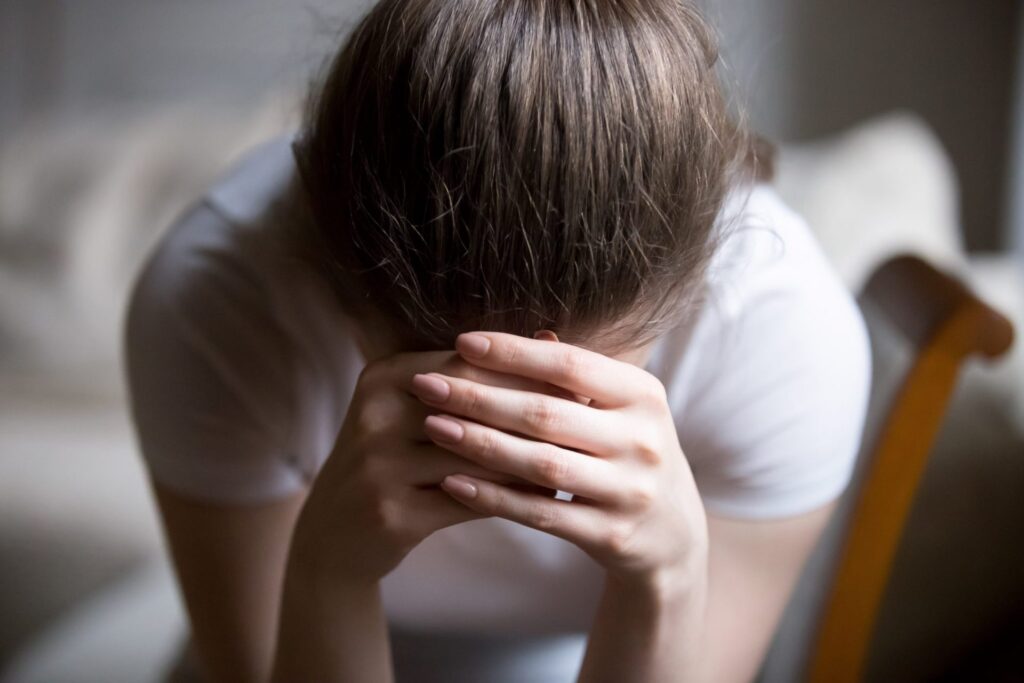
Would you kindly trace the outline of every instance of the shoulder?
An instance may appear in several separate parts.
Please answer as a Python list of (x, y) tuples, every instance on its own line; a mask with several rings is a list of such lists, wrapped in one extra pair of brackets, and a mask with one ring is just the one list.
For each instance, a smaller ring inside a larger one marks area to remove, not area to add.
[(734, 195), (723, 212), (725, 236), (711, 266), (707, 304), (679, 372), (685, 374), (675, 407), (681, 439), (689, 445), (691, 460), (709, 506), (736, 516), (769, 516), (796, 513), (835, 497), (848, 479), (859, 448), (871, 378), (870, 345), (866, 326), (855, 299), (832, 267), (805, 221), (787, 206), (769, 185), (759, 185), (743, 195)]
[(258, 222), (291, 186), (296, 177), (296, 167), (293, 149), (294, 135), (279, 135), (248, 150), (207, 192), (207, 200), (230, 221), (240, 224)]
[(805, 220), (786, 205), (771, 185), (759, 184), (747, 193), (733, 195), (723, 215), (723, 240), (710, 266), (708, 307), (714, 324), (730, 344), (751, 343), (757, 339), (763, 345), (773, 338), (784, 340), (792, 349), (817, 350), (812, 356), (847, 361), (869, 359), (867, 329), (854, 295), (841, 280)]
[(292, 180), (290, 166), (290, 138), (280, 137), (253, 148), (231, 167), (166, 230), (142, 268), (133, 286), (128, 313), (128, 332), (137, 331), (140, 325), (159, 320), (165, 324), (188, 317), (195, 323), (215, 325), (230, 311), (232, 317), (271, 318), (274, 301), (273, 290), (280, 285), (282, 265), (287, 257), (281, 222), (288, 220), (287, 206)]
[(296, 313), (302, 308), (288, 303), (298, 298), (317, 308), (306, 315), (312, 320), (321, 313), (326, 300), (296, 295), (303, 283), (282, 240), (278, 222), (286, 219), (289, 176), (283, 152), (291, 150), (283, 140), (276, 140), (251, 151), (170, 226), (139, 273), (130, 296), (123, 332), (123, 353), (131, 412), (140, 445), (154, 477), (177, 491), (215, 500), (265, 499), (298, 489), (312, 460), (296, 470), (288, 460), (308, 451), (300, 413), (304, 401), (316, 399), (324, 390), (324, 382), (310, 368), (320, 347), (310, 348)]
[(717, 303), (727, 316), (735, 318), (749, 313), (756, 303), (768, 297), (786, 295), (795, 301), (852, 302), (852, 297), (834, 269), (805, 220), (785, 203), (771, 185), (759, 184), (748, 190), (738, 190), (731, 194), (720, 217), (720, 245), (712, 262), (709, 278)]

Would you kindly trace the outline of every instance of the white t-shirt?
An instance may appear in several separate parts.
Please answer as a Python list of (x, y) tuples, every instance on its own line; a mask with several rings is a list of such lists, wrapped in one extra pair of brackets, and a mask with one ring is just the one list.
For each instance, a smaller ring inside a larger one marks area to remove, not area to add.
[[(245, 503), (273, 500), (299, 491), (313, 478), (332, 447), (364, 360), (325, 286), (290, 256), (282, 230), (297, 185), (290, 137), (281, 137), (255, 149), (172, 226), (143, 271), (133, 295), (127, 327), (126, 354), (133, 415), (141, 448), (154, 479), (167, 488), (204, 500)], [(646, 368), (665, 384), (680, 441), (709, 514), (762, 519), (801, 514), (834, 499), (848, 483), (859, 447), (870, 383), (870, 352), (866, 329), (856, 303), (839, 280), (803, 220), (786, 207), (769, 184), (731, 195), (723, 214), (738, 216), (737, 227), (713, 258), (708, 303), (694, 320), (657, 339)], [(383, 604), (392, 623), (413, 629), (481, 633), (543, 633), (587, 631), (595, 610), (604, 572), (588, 555), (562, 539), (494, 517), (445, 528), (425, 539), (382, 583)]]

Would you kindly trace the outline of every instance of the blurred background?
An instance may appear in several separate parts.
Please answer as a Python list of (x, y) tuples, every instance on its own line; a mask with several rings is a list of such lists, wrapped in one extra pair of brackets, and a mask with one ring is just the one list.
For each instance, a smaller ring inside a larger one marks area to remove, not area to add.
[[(184, 622), (126, 415), (118, 346), (121, 314), (130, 281), (162, 229), (247, 147), (293, 127), (306, 81), (371, 2), (256, 0), (0, 0), (0, 681), (156, 681), (183, 633)], [(1016, 0), (704, 0), (705, 11), (722, 35), (723, 77), (735, 102), (756, 129), (780, 143), (778, 184), (784, 196), (809, 222), (852, 291), (858, 291), (873, 267), (893, 252), (912, 251), (957, 274), (1024, 330), (1024, 12)], [(968, 672), (1024, 671), (1024, 420), (1024, 363), (1019, 344), (999, 363), (965, 367), (899, 553), (868, 668), (872, 680), (958, 680)], [(785, 679), (769, 662), (765, 678)]]

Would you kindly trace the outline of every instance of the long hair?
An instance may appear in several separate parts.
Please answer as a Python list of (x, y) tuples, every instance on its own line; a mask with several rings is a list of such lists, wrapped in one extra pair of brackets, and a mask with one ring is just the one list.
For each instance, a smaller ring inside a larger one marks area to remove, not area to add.
[(312, 219), (301, 236), (307, 258), (330, 281), (341, 305), (355, 317), (371, 316), (414, 349), (450, 348), (456, 334), (473, 328), (528, 334), (541, 327), (556, 331), (562, 340), (610, 353), (647, 343), (696, 309), (709, 260), (717, 245), (716, 221), (729, 188), (770, 171), (768, 149), (730, 117), (715, 72), (718, 50), (711, 30), (693, 7), (679, 0), (382, 0), (364, 17), (311, 88), (296, 153)]

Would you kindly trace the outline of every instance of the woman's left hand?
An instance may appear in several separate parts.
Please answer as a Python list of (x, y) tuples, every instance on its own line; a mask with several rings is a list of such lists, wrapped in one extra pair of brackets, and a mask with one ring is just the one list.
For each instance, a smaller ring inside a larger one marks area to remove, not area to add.
[(570, 399), (491, 386), (437, 373), (416, 376), (412, 383), (421, 401), (446, 413), (426, 418), (425, 433), (438, 445), (494, 471), (513, 474), (542, 486), (573, 494), (573, 501), (556, 499), (459, 474), (446, 477), (441, 486), (458, 501), (479, 512), (508, 519), (560, 537), (579, 546), (621, 582), (646, 586), (687, 580), (706, 563), (707, 529), (703, 505), (679, 442), (663, 385), (656, 377), (636, 366), (572, 345), (493, 332), (460, 334), (455, 347), (465, 361), (491, 370), (540, 380), (591, 399), (588, 405)]

